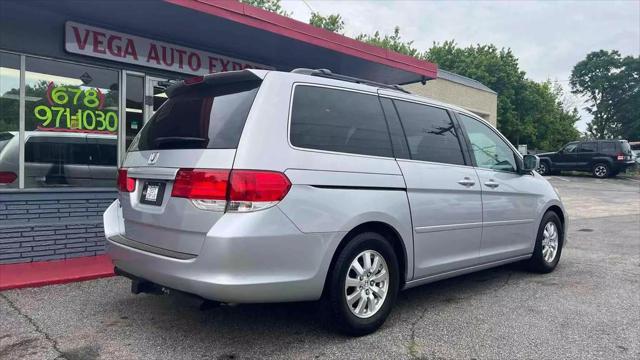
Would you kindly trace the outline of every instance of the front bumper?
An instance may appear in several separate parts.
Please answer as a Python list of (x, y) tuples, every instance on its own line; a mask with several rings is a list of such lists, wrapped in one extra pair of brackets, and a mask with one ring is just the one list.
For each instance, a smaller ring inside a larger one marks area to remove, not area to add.
[(105, 234), (108, 241), (107, 251), (116, 267), (138, 277), (166, 287), (197, 295), (203, 298), (223, 302), (246, 303), (277, 302), (315, 300), (320, 298), (332, 256), (344, 233), (303, 233), (276, 207), (253, 213), (226, 214), (210, 229), (199, 255), (190, 257), (164, 252), (160, 249), (139, 246), (136, 242), (126, 237), (120, 205), (117, 199), (107, 210), (104, 215)]

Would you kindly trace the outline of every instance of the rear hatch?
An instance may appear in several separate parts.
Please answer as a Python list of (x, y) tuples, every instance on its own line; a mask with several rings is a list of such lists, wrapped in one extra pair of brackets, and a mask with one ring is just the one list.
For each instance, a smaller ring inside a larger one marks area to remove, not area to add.
[(627, 140), (621, 140), (620, 142), (620, 146), (623, 157), (625, 161), (633, 160), (634, 156), (630, 145)]
[(184, 254), (198, 255), (208, 231), (225, 212), (199, 209), (189, 199), (172, 196), (176, 176), (180, 169), (231, 169), (242, 131), (257, 92), (261, 83), (261, 78), (253, 72), (246, 70), (213, 75), (186, 81), (167, 90), (169, 98), (145, 125), (130, 146), (122, 169), (119, 173), (119, 197), (123, 210), (125, 237), (144, 244)]

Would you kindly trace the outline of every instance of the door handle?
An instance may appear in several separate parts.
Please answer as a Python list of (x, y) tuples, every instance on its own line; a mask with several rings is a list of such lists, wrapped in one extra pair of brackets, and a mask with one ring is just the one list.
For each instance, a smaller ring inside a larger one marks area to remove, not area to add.
[(464, 177), (463, 179), (458, 181), (458, 184), (462, 185), (466, 187), (469, 187), (475, 185), (475, 181), (468, 177)]
[(490, 188), (496, 188), (500, 185), (492, 179), (490, 179), (490, 180), (484, 183), (484, 185)]

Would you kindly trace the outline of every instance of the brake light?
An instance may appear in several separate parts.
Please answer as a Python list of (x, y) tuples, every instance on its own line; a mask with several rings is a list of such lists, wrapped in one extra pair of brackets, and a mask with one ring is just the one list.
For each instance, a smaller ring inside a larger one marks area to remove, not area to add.
[(133, 192), (135, 189), (135, 179), (128, 177), (128, 173), (127, 169), (119, 169), (118, 171), (117, 186), (119, 191), (122, 192)]
[(191, 199), (208, 200), (226, 200), (227, 192), (227, 185), (230, 171), (226, 170), (187, 169), (180, 169), (177, 174), (172, 191), (172, 197), (179, 197)]
[(10, 184), (14, 182), (17, 178), (17, 174), (16, 174), (12, 172), (0, 172), (0, 184)]
[(172, 190), (172, 196), (190, 199), (195, 206), (201, 209), (206, 210), (236, 212), (248, 212), (267, 208), (276, 204), (284, 198), (292, 185), (287, 177), (282, 173), (270, 171), (248, 170), (230, 170), (186, 169), (179, 169)]
[(232, 170), (230, 178), (229, 205), (227, 210), (242, 212), (253, 211), (273, 206), (284, 198), (291, 187), (291, 183), (283, 173), (267, 171), (241, 170)]
[(624, 153), (618, 153), (617, 156), (617, 160), (624, 160), (625, 158), (625, 157)]
[(184, 80), (184, 84), (187, 85), (192, 85), (200, 83), (204, 81), (204, 76), (197, 76), (195, 77), (191, 77)]

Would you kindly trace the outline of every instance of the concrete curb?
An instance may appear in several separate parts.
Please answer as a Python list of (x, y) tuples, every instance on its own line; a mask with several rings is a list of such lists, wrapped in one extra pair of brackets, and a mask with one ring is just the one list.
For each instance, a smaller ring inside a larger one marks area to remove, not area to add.
[(48, 285), (74, 282), (114, 276), (113, 265), (109, 256), (105, 255), (94, 256), (55, 261), (0, 265), (0, 291), (23, 288), (44, 286)]

